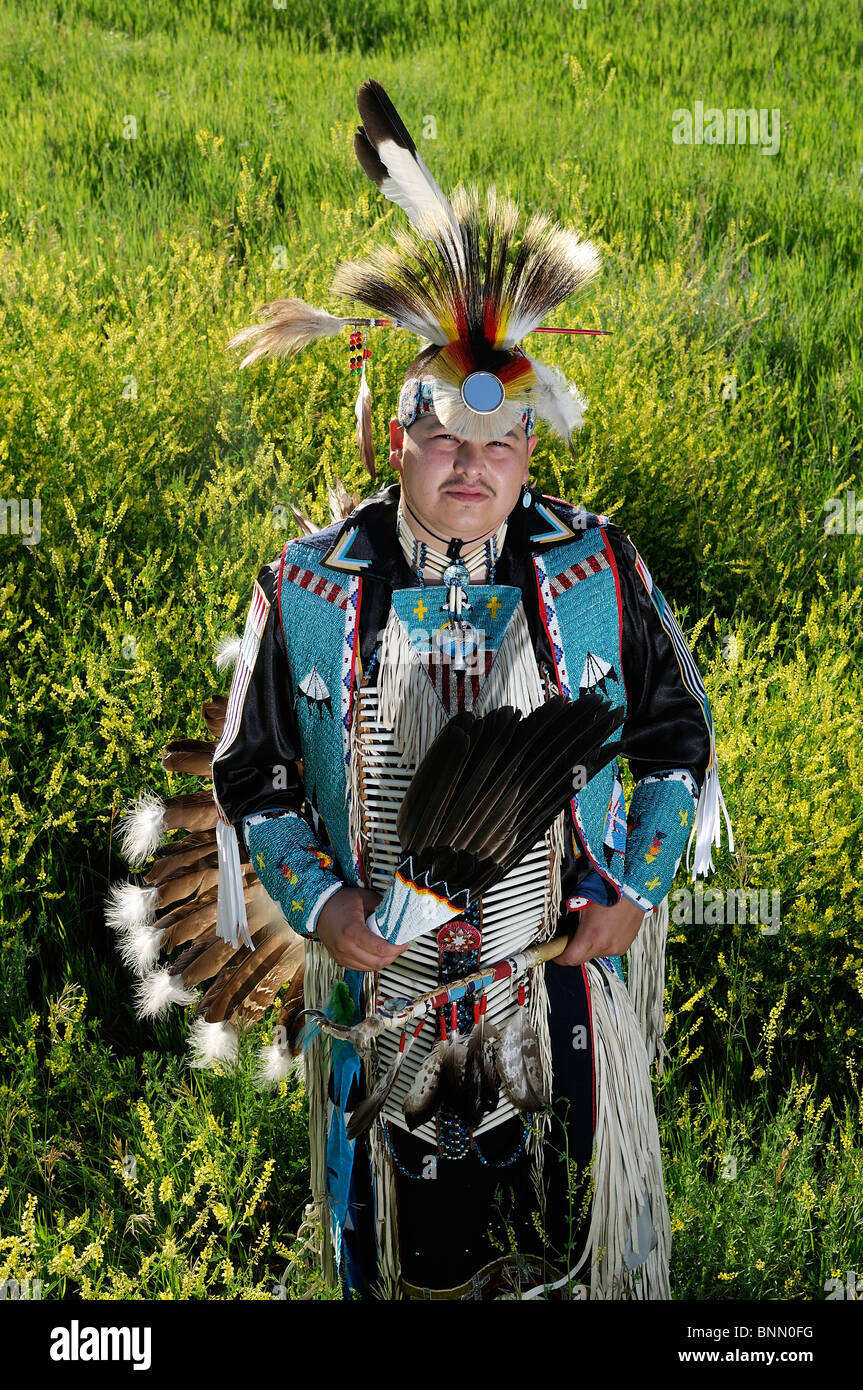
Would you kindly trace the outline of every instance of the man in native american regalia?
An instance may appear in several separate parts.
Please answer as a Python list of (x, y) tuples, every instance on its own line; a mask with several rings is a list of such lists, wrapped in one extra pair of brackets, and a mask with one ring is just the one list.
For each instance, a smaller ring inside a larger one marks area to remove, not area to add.
[[(125, 835), (132, 860), (153, 853), (153, 832), (183, 825), (192, 834), (168, 847), (143, 889), (121, 889), (111, 908), (127, 960), (139, 971), (141, 1013), (198, 998), (193, 1040), (200, 1062), (236, 1057), (236, 1026), (259, 1016), (292, 977), (261, 1076), (276, 1081), (302, 1054), (310, 1109), (311, 1179), (325, 1267), (350, 1298), (668, 1297), (669, 1226), (648, 1067), (662, 1049), (666, 899), (683, 852), (695, 841), (695, 872), (708, 872), (723, 805), (705, 689), (674, 617), (629, 538), (607, 519), (538, 492), (528, 481), (538, 415), (569, 442), (585, 403), (557, 370), (527, 355), (520, 342), (597, 271), (596, 248), (537, 215), (519, 237), (516, 205), (491, 193), (441, 193), (382, 87), (370, 81), (359, 92), (358, 160), (382, 192), (406, 211), (412, 227), (368, 262), (341, 267), (335, 285), (385, 319), (337, 319), (295, 299), (267, 305), (268, 319), (232, 339), (255, 344), (245, 361), (298, 349), (314, 338), (367, 324), (407, 328), (426, 343), (408, 369), (391, 426), (390, 461), (400, 479), (321, 532), (310, 527), (258, 575), (227, 705), (210, 711), (215, 818), (192, 798), (140, 806)], [(367, 464), (373, 456), (363, 360), (357, 432)], [(192, 771), (201, 752), (187, 743), (168, 749), (165, 765)], [(619, 758), (626, 759), (634, 784), (627, 815)], [(169, 967), (153, 970), (159, 950), (187, 947)]]

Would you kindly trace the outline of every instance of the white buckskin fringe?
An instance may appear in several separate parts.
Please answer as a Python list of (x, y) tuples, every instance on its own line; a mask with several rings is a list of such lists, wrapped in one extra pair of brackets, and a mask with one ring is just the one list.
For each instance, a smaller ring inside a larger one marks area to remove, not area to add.
[[(314, 1206), (320, 1215), (322, 1235), (321, 1263), (322, 1273), (330, 1286), (336, 1286), (337, 1276), (326, 1175), (326, 1161), (328, 1106), (328, 1085), (331, 1063), (331, 1040), (321, 1033), (305, 1055), (305, 1084), (309, 1105), (310, 1179)], [(308, 940), (305, 946), (304, 1002), (306, 1008), (322, 1008), (329, 998), (333, 986), (340, 974), (340, 967), (329, 955), (322, 943)]]
[(519, 601), (507, 628), (486, 680), (481, 686), (475, 706), (476, 714), (482, 714), (505, 705), (513, 706), (525, 715), (545, 702), (545, 695), (531, 639), (523, 604)]
[[(594, 1185), (590, 1226), (584, 1259), (590, 1257), (590, 1298), (599, 1300), (630, 1299), (664, 1300), (670, 1298), (669, 1267), (671, 1236), (647, 1054), (627, 990), (617, 975), (592, 960), (587, 967), (592, 1015), (597, 1107), (592, 1173)], [(638, 1218), (647, 1202), (657, 1244), (647, 1256), (639, 1249)]]
[(714, 869), (712, 849), (721, 847), (723, 815), (727, 829), (729, 853), (734, 851), (734, 839), (732, 826), (719, 781), (718, 766), (714, 751), (712, 763), (709, 768), (699, 797), (686, 851), (686, 866), (689, 870), (694, 845), (695, 851), (692, 876), (693, 883), (700, 876), (707, 877)]
[[(544, 964), (530, 972), (527, 1003), (528, 1019), (535, 1031), (539, 1047), (539, 1056), (543, 1087), (546, 1093), (550, 1096), (552, 1085), (552, 1064), (550, 1034), (548, 1018), (549, 1007)], [(544, 1195), (543, 1191), (544, 1145), (545, 1137), (550, 1127), (550, 1114), (546, 1111), (533, 1115), (525, 1146), (531, 1161), (531, 1177), (537, 1199), (540, 1205), (540, 1216), (544, 1221)]]
[(627, 960), (627, 986), (645, 1045), (649, 1063), (657, 1059), (657, 1074), (661, 1077), (668, 1050), (664, 1042), (665, 1025), (664, 998), (669, 911), (667, 896), (653, 911), (646, 913), (643, 923), (629, 950)]
[(219, 817), (216, 822), (216, 837), (218, 856), (218, 878), (216, 936), (236, 948), (238, 944), (238, 933), (244, 944), (254, 949), (248, 925), (245, 903), (242, 870), (236, 833), (232, 825), (226, 823)]
[(379, 720), (393, 732), (393, 739), (403, 765), (418, 765), (433, 740), (447, 722), (446, 712), (395, 609), (391, 608), (387, 624), (381, 641), (378, 682), (379, 702)]
[(380, 1115), (371, 1127), (369, 1138), (369, 1150), (375, 1205), (375, 1228), (378, 1269), (378, 1295), (383, 1301), (400, 1300), (400, 1282), (401, 1270), (398, 1245), (396, 1194), (394, 1166), (384, 1135), (384, 1119)]
[[(544, 966), (531, 971), (527, 1002), (528, 1019), (535, 1031), (539, 1045), (539, 1057), (543, 1086), (547, 1094), (551, 1094), (553, 1075), (548, 1011), (549, 1007)], [(553, 935), (559, 920), (561, 905), (561, 875), (564, 841), (564, 816), (561, 812), (545, 835), (549, 853), (549, 879), (546, 906), (542, 924), (535, 940), (541, 942)], [(544, 1163), (544, 1141), (550, 1126), (550, 1114), (540, 1113), (534, 1117), (526, 1143), (526, 1149), (531, 1159), (531, 1176), (543, 1221), (544, 1215), (543, 1171)]]

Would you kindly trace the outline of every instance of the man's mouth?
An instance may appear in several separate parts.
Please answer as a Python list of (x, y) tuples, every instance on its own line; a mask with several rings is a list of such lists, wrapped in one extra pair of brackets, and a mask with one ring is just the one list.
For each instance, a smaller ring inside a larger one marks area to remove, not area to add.
[(445, 490), (445, 495), (459, 501), (466, 502), (483, 501), (489, 499), (490, 495), (486, 490), (465, 487), (460, 488), (450, 488)]

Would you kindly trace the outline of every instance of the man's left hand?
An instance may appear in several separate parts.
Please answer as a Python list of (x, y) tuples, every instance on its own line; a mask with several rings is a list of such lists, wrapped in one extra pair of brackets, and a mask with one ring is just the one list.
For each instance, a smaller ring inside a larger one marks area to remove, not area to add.
[(605, 907), (591, 902), (580, 911), (578, 925), (564, 951), (554, 960), (554, 964), (571, 966), (583, 964), (591, 959), (607, 956), (620, 956), (626, 952), (634, 940), (646, 915), (638, 905), (624, 895), (613, 906)]

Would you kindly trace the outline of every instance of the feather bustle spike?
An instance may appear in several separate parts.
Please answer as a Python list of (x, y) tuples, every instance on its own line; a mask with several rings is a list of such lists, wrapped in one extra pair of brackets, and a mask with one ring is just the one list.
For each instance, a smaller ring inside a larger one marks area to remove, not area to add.
[(283, 945), (282, 954), (273, 956), (275, 962), (268, 973), (250, 987), (231, 1015), (232, 1020), (246, 1023), (256, 1021), (273, 1003), (286, 982), (295, 979), (298, 972), (302, 981), (304, 949), (303, 940), (292, 933), (293, 938)]
[[(164, 949), (169, 952), (179, 945), (198, 939), (211, 928), (215, 928), (217, 917), (218, 890), (216, 885), (203, 892), (199, 892), (193, 900), (172, 909), (159, 919), (159, 926), (165, 932)], [(272, 913), (273, 904), (259, 880), (249, 875), (244, 882), (244, 898), (249, 919), (258, 919), (261, 907)]]
[[(254, 951), (243, 948), (248, 953), (241, 958), (241, 952), (237, 951), (237, 962), (231, 966), (230, 974), (225, 981), (217, 980), (200, 1002), (197, 1012), (206, 1016), (211, 1021), (220, 1021), (231, 1017), (252, 989), (272, 970), (285, 961), (283, 978), (289, 978), (293, 968), (288, 962), (288, 940), (284, 934), (278, 932), (269, 940), (265, 931), (252, 936)], [(290, 928), (285, 923), (285, 932), (291, 932)]]
[(333, 486), (328, 487), (328, 501), (331, 520), (336, 523), (343, 520), (359, 505), (360, 499), (359, 495), (349, 492), (342, 478), (337, 478)]
[(156, 885), (178, 873), (181, 868), (192, 866), (201, 869), (206, 868), (208, 859), (212, 863), (211, 857), (215, 851), (215, 842), (203, 846), (195, 845), (187, 847), (185, 839), (173, 842), (167, 849), (173, 849), (173, 853), (162, 852), (155, 860), (145, 876), (145, 883)]
[(289, 502), (287, 505), (295, 522), (299, 525), (303, 534), (310, 535), (316, 534), (320, 529), (299, 507), (294, 504)]
[(204, 792), (178, 795), (170, 798), (165, 802), (164, 820), (167, 829), (183, 828), (189, 830), (211, 829), (215, 827), (218, 818), (212, 792)]

